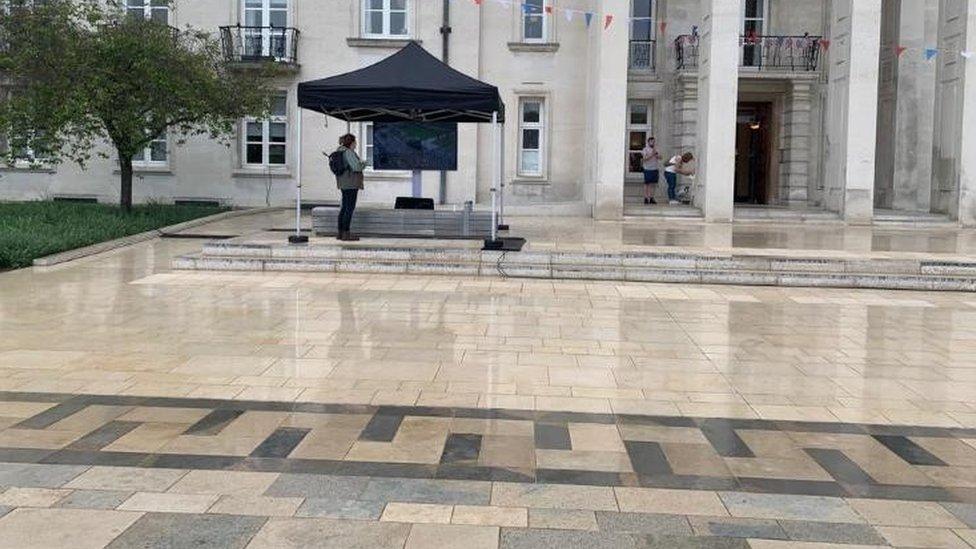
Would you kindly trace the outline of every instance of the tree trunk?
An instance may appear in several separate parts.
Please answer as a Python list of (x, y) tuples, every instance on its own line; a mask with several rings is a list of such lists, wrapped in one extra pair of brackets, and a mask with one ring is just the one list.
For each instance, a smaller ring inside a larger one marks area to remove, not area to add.
[(127, 212), (131, 211), (132, 205), (132, 190), (133, 170), (132, 157), (120, 154), (119, 157), (121, 178), (120, 205), (123, 211)]

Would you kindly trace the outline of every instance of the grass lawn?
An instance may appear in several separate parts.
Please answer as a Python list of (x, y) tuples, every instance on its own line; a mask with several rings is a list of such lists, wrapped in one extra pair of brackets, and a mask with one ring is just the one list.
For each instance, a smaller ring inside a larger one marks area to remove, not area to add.
[(227, 208), (200, 206), (154, 205), (134, 206), (131, 213), (123, 213), (117, 206), (102, 204), (36, 201), (16, 203), (0, 203), (0, 269), (18, 268), (31, 265), (33, 259), (44, 256), (154, 229), (221, 212)]

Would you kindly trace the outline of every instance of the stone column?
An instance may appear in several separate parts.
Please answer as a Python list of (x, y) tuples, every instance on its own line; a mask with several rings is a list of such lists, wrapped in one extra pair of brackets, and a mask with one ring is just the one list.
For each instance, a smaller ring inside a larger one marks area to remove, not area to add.
[(730, 222), (733, 216), (735, 157), (735, 125), (738, 95), (739, 31), (741, 23), (742, 0), (702, 0), (702, 29), (700, 38), (698, 87), (699, 91), (698, 114), (699, 135), (696, 184), (704, 186), (703, 192), (695, 193), (694, 202), (701, 208), (706, 221)]
[(911, 49), (897, 60), (897, 88), (895, 122), (894, 165), (892, 207), (897, 210), (929, 212), (931, 200), (931, 182), (936, 76), (937, 63), (925, 59), (924, 49), (937, 43), (938, 36), (939, 0), (900, 0), (899, 34), (898, 43)]
[(881, 0), (832, 0), (830, 20), (831, 24), (829, 81), (829, 145), (826, 176), (828, 184), (827, 208), (840, 212), (849, 224), (866, 224), (872, 222), (875, 174), (881, 17)]
[[(629, 2), (625, 0), (605, 0), (600, 3), (601, 10), (595, 14), (589, 34), (589, 95), (588, 172), (593, 188), (593, 216), (598, 219), (617, 219), (622, 218), (625, 174), (625, 166), (622, 151), (626, 151), (626, 130), (629, 36), (628, 21), (618, 15), (629, 13)], [(608, 28), (604, 29), (605, 16), (612, 13), (617, 17)]]
[[(961, 106), (961, 125), (959, 183), (957, 218), (964, 227), (976, 227), (976, 56), (968, 58), (962, 58), (964, 78)], [(969, 52), (976, 52), (976, 0), (968, 0), (965, 21), (965, 39), (961, 50)]]
[(781, 184), (780, 200), (793, 207), (801, 207), (806, 205), (808, 198), (811, 139), (812, 83), (804, 80), (792, 80), (786, 98), (783, 121), (783, 154), (781, 159), (780, 186)]

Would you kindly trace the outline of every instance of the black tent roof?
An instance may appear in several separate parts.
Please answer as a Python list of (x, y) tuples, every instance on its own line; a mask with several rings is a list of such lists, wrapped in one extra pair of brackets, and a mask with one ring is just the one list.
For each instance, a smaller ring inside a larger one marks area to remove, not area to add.
[(497, 88), (468, 76), (448, 66), (430, 54), (415, 42), (411, 42), (398, 52), (368, 67), (329, 78), (300, 83), (298, 89), (298, 106), (348, 121), (395, 121), (490, 122), (493, 112), (497, 111), (499, 122), (504, 120), (504, 107)]

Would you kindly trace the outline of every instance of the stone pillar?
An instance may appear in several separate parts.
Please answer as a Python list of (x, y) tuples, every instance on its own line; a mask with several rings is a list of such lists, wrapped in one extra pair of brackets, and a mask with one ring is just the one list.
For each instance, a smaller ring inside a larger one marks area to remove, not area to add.
[(937, 63), (924, 59), (924, 49), (937, 43), (938, 35), (939, 0), (901, 0), (900, 8), (898, 44), (911, 49), (897, 60), (897, 82), (894, 136), (894, 159), (891, 206), (897, 210), (926, 212), (930, 210), (931, 196), (932, 146), (933, 142), (936, 74)]
[[(959, 168), (959, 184), (957, 218), (961, 225), (968, 227), (976, 227), (976, 56), (962, 59), (964, 78), (961, 106), (961, 130)], [(967, 0), (967, 10), (965, 18), (965, 38), (962, 51), (976, 52), (976, 0)]]
[(804, 207), (808, 200), (811, 139), (812, 82), (802, 80), (792, 80), (787, 92), (783, 120), (783, 151), (780, 170), (780, 201), (794, 207)]
[(877, 124), (880, 38), (881, 20), (881, 0), (831, 0), (831, 31), (829, 61), (829, 116), (827, 172), (825, 176), (828, 182), (827, 208), (840, 212), (849, 224), (869, 224), (873, 219)]
[(730, 222), (733, 216), (735, 157), (735, 125), (738, 95), (739, 31), (741, 23), (742, 0), (702, 0), (702, 28), (700, 40), (698, 88), (699, 92), (698, 125), (699, 135), (696, 184), (704, 186), (703, 192), (695, 193), (694, 202), (701, 208), (706, 221)]
[[(593, 216), (598, 219), (620, 219), (623, 215), (623, 204), (625, 173), (625, 165), (622, 151), (626, 151), (626, 130), (629, 36), (628, 21), (618, 15), (629, 12), (629, 0), (605, 0), (600, 2), (601, 10), (595, 14), (589, 40), (590, 52), (588, 91), (590, 107), (588, 141), (588, 174), (593, 186)], [(605, 18), (610, 13), (618, 16), (607, 29), (603, 29)]]

